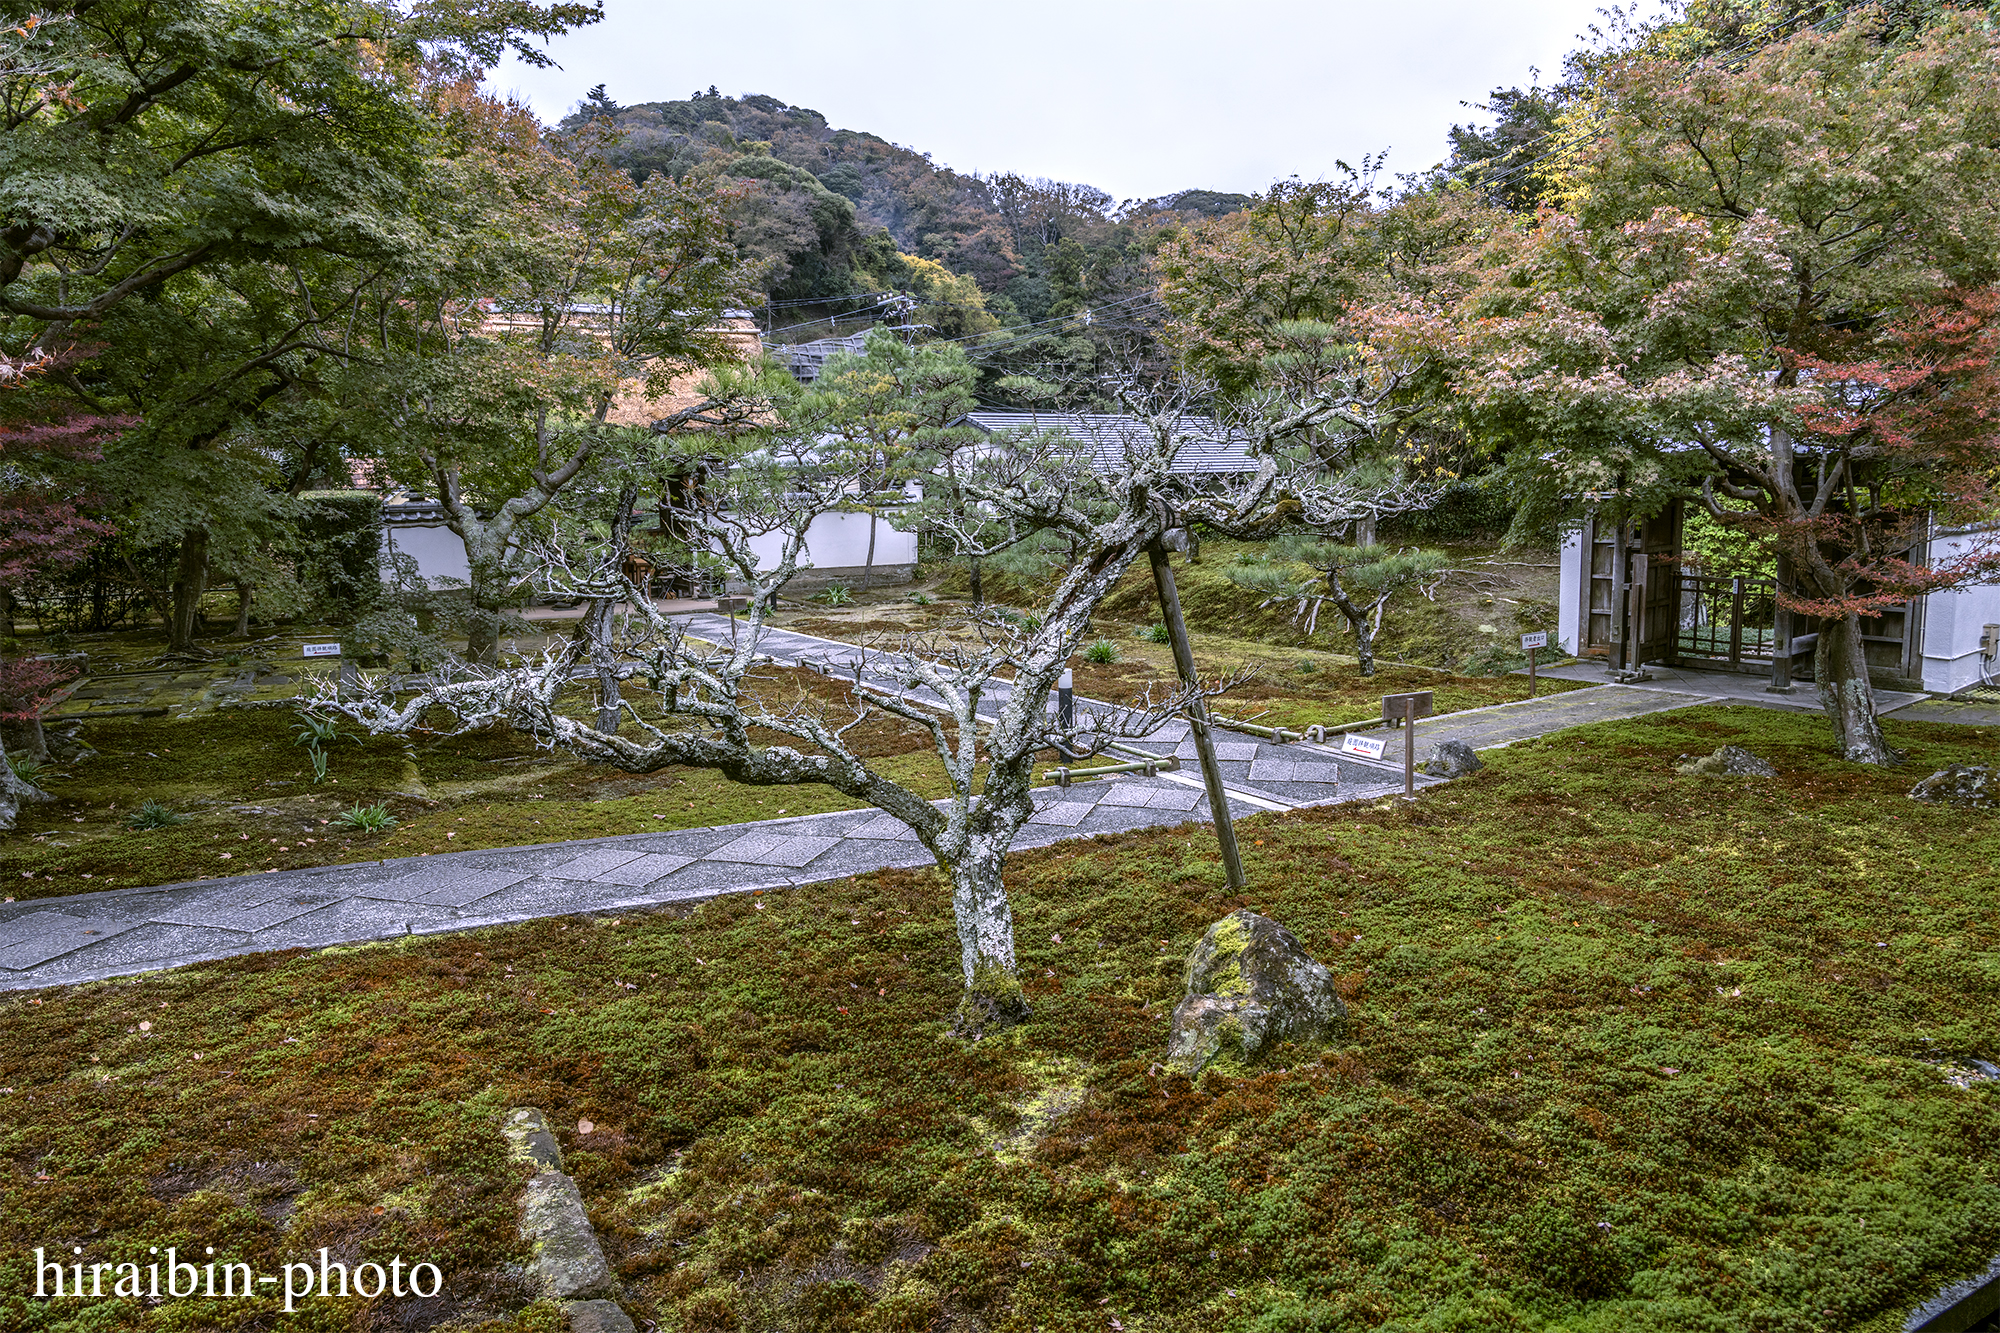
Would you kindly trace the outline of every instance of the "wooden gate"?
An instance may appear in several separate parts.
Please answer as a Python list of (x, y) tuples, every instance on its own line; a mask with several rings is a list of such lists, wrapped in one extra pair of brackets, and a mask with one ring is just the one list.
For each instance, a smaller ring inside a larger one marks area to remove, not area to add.
[(1614, 665), (1628, 669), (1649, 661), (1668, 662), (1675, 652), (1679, 612), (1680, 507), (1676, 503), (1661, 513), (1634, 523), (1593, 516), (1586, 520), (1582, 534), (1589, 574), (1585, 582), (1580, 656), (1610, 657)]

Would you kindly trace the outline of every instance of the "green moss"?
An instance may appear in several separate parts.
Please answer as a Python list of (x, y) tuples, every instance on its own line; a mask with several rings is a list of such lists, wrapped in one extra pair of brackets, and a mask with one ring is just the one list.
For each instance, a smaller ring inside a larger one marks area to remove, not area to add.
[[(273, 870), (717, 825), (856, 808), (857, 803), (826, 786), (751, 787), (709, 770), (673, 768), (635, 776), (538, 751), (530, 739), (503, 728), (419, 742), (380, 738), (333, 746), (329, 781), (314, 786), (304, 749), (293, 744), (290, 711), (221, 712), (188, 719), (123, 719), (92, 722), (84, 736), (101, 754), (63, 770), (49, 783), (56, 802), (24, 809), (17, 833), (0, 844), (0, 897), (27, 899)], [(875, 738), (873, 766), (927, 796), (947, 794), (936, 759), (893, 734)], [(334, 816), (355, 803), (384, 803), (399, 821), (393, 829), (368, 834), (334, 826)], [(149, 830), (129, 829), (126, 817), (151, 798), (190, 818), (184, 824)]]
[[(1249, 994), (1250, 987), (1241, 970), (1241, 954), (1251, 939), (1241, 920), (1232, 915), (1219, 921), (1204, 938), (1213, 942), (1218, 962), (1210, 968), (1204, 992), (1224, 996)], [(1240, 1048), (1240, 1025), (1233, 1031)]]
[[(15, 1172), (0, 1219), (0, 1328), (265, 1327), (268, 1310), (161, 1306), (113, 1311), (23, 1300), (34, 1244), (81, 1243), (92, 1257), (189, 1238), (267, 1260), (328, 1244), (448, 1259), (485, 1301), (465, 1315), (525, 1329), (511, 1175), (496, 1120), (512, 1104), (545, 1107), (640, 1317), (664, 1328), (1079, 1328), (1511, 1328), (1896, 1329), (1913, 1303), (2000, 1250), (2000, 1104), (1991, 1085), (1953, 1086), (1945, 1062), (2000, 1053), (2000, 837), (1990, 816), (1918, 806), (1903, 795), (1914, 776), (1991, 748), (1973, 731), (1884, 720), (1912, 763), (1895, 772), (1839, 764), (1813, 716), (1707, 707), (1574, 731), (1492, 753), (1482, 774), (1379, 809), (1342, 807), (1241, 821), (1250, 890), (1225, 896), (1211, 832), (1187, 826), (1020, 853), (1007, 863), (1029, 1021), (995, 1041), (942, 1038), (962, 985), (946, 887), (934, 873), (898, 872), (611, 922), (552, 921), (337, 953), (267, 956), (0, 1001), (1, 1154)], [(1344, 1048), (1192, 1081), (1158, 1069), (1183, 959), (1210, 923), (1241, 906), (1272, 916), (1333, 970), (1353, 1013)], [(1772, 760), (1779, 779), (1724, 785), (1672, 773), (1674, 758), (1728, 742)], [(393, 1327), (397, 1313), (356, 1304), (323, 1309), (301, 1328)], [(1059, 1084), (1083, 1086), (1082, 1102), (996, 1155)]]

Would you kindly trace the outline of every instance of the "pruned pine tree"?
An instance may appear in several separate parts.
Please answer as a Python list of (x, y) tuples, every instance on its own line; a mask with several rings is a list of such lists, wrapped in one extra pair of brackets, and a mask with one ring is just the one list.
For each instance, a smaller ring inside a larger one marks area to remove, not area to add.
[[(1214, 443), (1215, 423), (1195, 413), (1196, 394), (1181, 391), (1152, 397), (1111, 460), (1048, 437), (999, 442), (955, 459), (963, 515), (932, 515), (966, 556), (992, 556), (1011, 542), (1050, 532), (1075, 542), (1078, 558), (1057, 576), (1037, 615), (1015, 619), (974, 612), (951, 634), (909, 637), (889, 649), (859, 650), (847, 673), (854, 705), (842, 716), (803, 704), (780, 704), (759, 691), (756, 670), (770, 607), (806, 558), (806, 533), (814, 518), (847, 502), (867, 465), (850, 451), (822, 449), (816, 437), (773, 429), (741, 451), (708, 494), (715, 506), (699, 514), (734, 585), (750, 593), (748, 612), (733, 645), (703, 643), (627, 588), (635, 613), (620, 624), (611, 649), (626, 680), (644, 680), (656, 695), (647, 710), (628, 692), (617, 732), (591, 724), (565, 707), (593, 675), (573, 645), (517, 669), (472, 671), (410, 693), (383, 686), (345, 697), (327, 685), (317, 706), (349, 716), (377, 734), (466, 729), (504, 722), (557, 749), (636, 773), (678, 765), (710, 768), (755, 786), (820, 782), (895, 816), (911, 828), (951, 883), (965, 985), (953, 1029), (971, 1037), (1018, 1022), (1029, 1011), (1018, 977), (1002, 863), (1031, 813), (1035, 765), (1052, 753), (1094, 755), (1115, 739), (1147, 736), (1195, 698), (1216, 694), (1230, 682), (1187, 682), (1114, 707), (1084, 707), (1068, 728), (1051, 719), (1046, 700), (1074, 651), (1090, 638), (1093, 612), (1121, 576), (1171, 529), (1197, 521), (1227, 535), (1262, 539), (1293, 520), (1329, 522), (1340, 508), (1306, 448), (1291, 445), (1350, 404), (1318, 399), (1247, 424), (1256, 471), (1219, 481), (1173, 470), (1175, 457), (1190, 445)], [(898, 717), (928, 730), (949, 796), (936, 804), (878, 771), (843, 739), (852, 728), (876, 713)], [(608, 560), (593, 567), (583, 551), (557, 544), (544, 563), (582, 594), (614, 579)], [(752, 739), (761, 730), (799, 744), (770, 746)]]
[(1308, 637), (1315, 633), (1323, 609), (1330, 604), (1346, 622), (1355, 639), (1360, 676), (1374, 675), (1374, 644), (1391, 598), (1407, 588), (1431, 588), (1448, 571), (1449, 559), (1441, 552), (1420, 549), (1346, 545), (1309, 534), (1286, 534), (1278, 538), (1263, 561), (1240, 561), (1224, 571), (1232, 583), (1267, 595), (1262, 605), (1291, 605), (1294, 620)]

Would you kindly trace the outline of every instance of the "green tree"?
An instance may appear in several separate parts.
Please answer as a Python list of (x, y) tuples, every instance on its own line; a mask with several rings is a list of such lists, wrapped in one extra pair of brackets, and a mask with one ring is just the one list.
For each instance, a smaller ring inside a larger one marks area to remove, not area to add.
[(532, 60), (546, 59), (526, 38), (597, 18), (596, 4), (351, 3), (287, 0), (249, 7), (206, 0), (78, 0), (32, 15), (0, 34), (0, 354), (11, 363), (85, 349), (61, 382), (89, 408), (142, 412), (146, 421), (106, 453), (106, 488), (126, 500), (131, 527), (179, 546), (163, 604), (173, 646), (187, 648), (207, 575), (214, 524), (270, 518), (267, 442), (245, 438), (245, 425), (295, 394), (315, 367), (347, 355), (355, 293), (411, 257), (408, 204), (435, 129), (424, 79), (467, 75), (512, 49)]
[(1979, 560), (1932, 567), (1902, 560), (1927, 512), (1969, 521), (1990, 515), (1992, 284), (2000, 267), (2000, 44), (1983, 23), (1947, 15), (1909, 44), (1885, 43), (1879, 18), (1864, 10), (1829, 32), (1807, 31), (1739, 58), (1675, 62), (1644, 54), (1616, 66), (1595, 98), (1602, 132), (1578, 158), (1565, 186), (1568, 209), (1524, 231), (1499, 233), (1484, 257), (1489, 279), (1434, 330), (1433, 349), (1457, 360), (1454, 394), (1491, 436), (1517, 446), (1510, 470), (1523, 502), (1549, 513), (1576, 513), (1588, 493), (1614, 493), (1626, 513), (1643, 513), (1679, 495), (1703, 501), (1715, 524), (1768, 537), (1794, 573), (1783, 604), (1821, 618), (1814, 672), (1839, 753), (1861, 763), (1892, 761), (1873, 711), (1861, 620), (1900, 598), (1988, 573)]
[[(907, 510), (902, 522), (921, 522), (941, 507), (949, 509), (954, 454), (985, 437), (980, 431), (952, 425), (978, 404), (973, 392), (979, 376), (960, 346), (952, 343), (906, 344), (884, 331), (869, 334), (861, 354), (842, 353), (829, 358), (816, 381), (780, 398), (777, 408), (791, 431), (814, 435), (831, 457), (854, 464), (857, 479), (853, 504), (870, 515), (870, 534), (862, 587), (870, 584), (883, 492), (900, 491), (909, 480), (929, 478), (928, 489), (938, 494)], [(945, 487), (935, 485), (939, 473), (945, 474)]]
[(698, 182), (656, 175), (640, 186), (600, 156), (590, 135), (550, 137), (524, 112), (469, 94), (462, 105), (465, 150), (434, 162), (432, 274), (380, 290), (374, 312), (384, 330), (384, 365), (361, 375), (382, 454), (394, 473), (434, 491), (466, 549), (471, 572), (466, 652), (474, 661), (493, 661), (502, 628), (531, 568), (522, 545), (530, 522), (606, 453), (644, 454), (650, 429), (716, 424), (748, 399), (662, 401), (701, 364), (732, 361), (734, 353), (720, 330), (723, 309), (740, 296), (740, 275), (717, 193)]
[(1359, 171), (1347, 167), (1338, 181), (1280, 181), (1245, 211), (1188, 228), (1162, 242), (1152, 262), (1162, 298), (1172, 315), (1168, 339), (1188, 367), (1215, 379), (1227, 389), (1242, 389), (1254, 380), (1263, 357), (1271, 350), (1270, 330), (1291, 320), (1338, 321), (1370, 287), (1378, 268), (1371, 161)]

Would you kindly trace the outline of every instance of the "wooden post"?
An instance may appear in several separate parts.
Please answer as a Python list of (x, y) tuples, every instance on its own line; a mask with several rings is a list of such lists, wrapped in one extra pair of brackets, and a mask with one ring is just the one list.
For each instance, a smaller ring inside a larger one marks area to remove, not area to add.
[(1776, 576), (1774, 588), (1771, 679), (1764, 691), (1776, 694), (1789, 694), (1793, 692), (1791, 673), (1791, 615), (1779, 602), (1788, 579), (1790, 561), (1781, 553), (1776, 560)]
[(1403, 722), (1405, 733), (1405, 785), (1404, 795), (1406, 799), (1412, 799), (1414, 790), (1414, 765), (1415, 735), (1414, 724), (1417, 719), (1417, 701), (1413, 696), (1405, 700), (1405, 716)]
[[(1241, 889), (1246, 883), (1224, 786), (1210, 733), (1205, 701), (1197, 696), (1186, 710), (1214, 820), (1229, 890)], [(1162, 613), (1181, 680), (1191, 687), (1197, 684), (1198, 676), (1166, 550), (1157, 538), (1147, 548)]]
[(1628, 546), (1624, 519), (1621, 515), (1614, 528), (1612, 631), (1615, 644), (1613, 659), (1615, 672), (1623, 672), (1630, 669), (1630, 627), (1629, 623)]
[(1731, 605), (1731, 623), (1729, 643), (1729, 664), (1732, 670), (1741, 668), (1743, 599), (1743, 578), (1739, 575), (1732, 578)]
[(1528, 662), (1530, 682), (1529, 699), (1535, 699), (1537, 694), (1537, 658), (1538, 648), (1530, 647), (1528, 651)]

